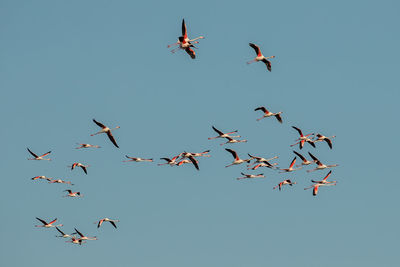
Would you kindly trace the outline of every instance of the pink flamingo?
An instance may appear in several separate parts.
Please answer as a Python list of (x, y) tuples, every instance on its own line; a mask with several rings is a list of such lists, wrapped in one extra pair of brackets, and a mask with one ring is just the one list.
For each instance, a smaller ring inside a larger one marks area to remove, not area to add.
[(277, 159), (278, 157), (279, 156), (275, 156), (271, 158), (267, 159), (260, 157), (254, 156), (248, 153), (248, 156), (252, 158), (250, 159), (255, 159), (255, 162), (247, 166), (248, 167), (249, 167), (254, 164), (259, 163), (265, 163), (269, 164), (269, 166), (273, 167), (273, 165), (277, 165), (277, 163), (272, 164), (271, 165), (269, 161), (274, 160), (272, 159)]
[(82, 243), (86, 243), (87, 242), (82, 240), (82, 239), (74, 237), (73, 235), (71, 238), (71, 241), (64, 241), (66, 242), (76, 244), (82, 245)]
[(274, 166), (278, 164), (276, 163), (274, 163), (272, 164), (268, 162), (262, 162), (258, 164), (257, 164), (252, 167), (249, 167), (252, 165), (248, 165), (249, 169), (248, 167), (248, 170), (255, 170), (259, 168), (260, 167), (267, 167), (272, 169), (276, 168)]
[(332, 148), (332, 143), (331, 139), (336, 137), (337, 136), (333, 136), (327, 137), (321, 134), (318, 134), (316, 135), (317, 139), (313, 141), (313, 143), (321, 141), (325, 141), (328, 145), (330, 148), (331, 150)]
[(97, 145), (93, 145), (84, 143), (80, 144), (79, 143), (77, 144), (81, 146), (77, 147), (76, 148), (76, 149), (87, 148), (101, 148), (101, 147)]
[(280, 188), (279, 189), (280, 192), (283, 185), (288, 185), (292, 186), (292, 185), (297, 183), (295, 182), (293, 182), (289, 179), (287, 179), (281, 182), (276, 186), (272, 189)]
[(118, 220), (112, 220), (108, 218), (104, 218), (102, 219), (95, 223), (97, 223), (97, 228), (99, 228), (102, 224), (104, 222), (111, 222), (109, 223), (115, 227), (113, 228), (117, 228), (116, 224), (115, 223), (120, 221)]
[(52, 179), (47, 183), (57, 183), (64, 184), (75, 185), (70, 182), (71, 181), (66, 181), (59, 179)]
[(37, 176), (30, 179), (32, 180), (43, 179), (49, 181), (51, 181), (51, 178), (44, 176)]
[(307, 170), (307, 172), (313, 172), (313, 171), (325, 169), (339, 166), (338, 164), (328, 165), (326, 165), (322, 163), (313, 155), (309, 152), (310, 157), (315, 161), (318, 166), (314, 169), (310, 170)]
[(72, 190), (68, 189), (66, 190), (64, 190), (64, 192), (68, 192), (68, 194), (63, 197), (83, 197), (80, 192), (72, 192)]
[(294, 126), (291, 127), (297, 130), (300, 136), (296, 141), (299, 141), (294, 144), (291, 145), (291, 147), (296, 145), (299, 144), (300, 149), (302, 149), (304, 145), (305, 142), (309, 143), (309, 144), (315, 148), (315, 144), (314, 144), (312, 139), (311, 139), (308, 137), (315, 134), (313, 133), (305, 135), (303, 135), (302, 131), (298, 128)]
[(182, 49), (186, 51), (191, 57), (193, 60), (195, 57), (195, 52), (190, 48), (192, 47), (196, 47), (191, 43), (199, 43), (198, 39), (204, 39), (204, 37), (202, 36), (196, 37), (198, 38), (190, 39), (188, 37), (186, 25), (184, 19), (182, 21), (182, 36), (178, 37), (178, 42), (174, 43), (175, 44), (168, 45), (168, 49), (169, 48), (173, 46), (179, 45), (179, 47), (170, 51), (173, 53), (175, 52), (179, 49)]
[(229, 140), (228, 141), (224, 143), (219, 144), (221, 145), (227, 144), (238, 143), (247, 142), (247, 140), (237, 140), (230, 137), (224, 137)]
[(252, 43), (249, 43), (249, 47), (250, 45), (255, 51), (257, 55), (254, 59), (248, 62), (247, 63), (247, 64), (251, 64), (251, 63), (260, 61), (264, 62), (267, 67), (268, 71), (272, 72), (271, 71), (271, 62), (267, 59), (271, 59), (276, 57), (274, 56), (265, 57), (261, 52), (260, 48), (256, 45)]
[(81, 235), (80, 239), (83, 240), (97, 240), (97, 237), (96, 236), (92, 237), (85, 236), (75, 228), (74, 228), (76, 232), (80, 237)]
[(281, 173), (290, 172), (300, 169), (301, 169), (301, 167), (297, 168), (293, 168), (297, 158), (295, 156), (291, 163), (289, 167), (290, 168), (284, 169), (280, 169), (281, 171)]
[(180, 154), (176, 156), (171, 159), (167, 158), (159, 158), (166, 161), (166, 163), (160, 164), (157, 165), (159, 166), (165, 165), (167, 164), (171, 166), (177, 165), (176, 159), (177, 160), (180, 156)]
[(48, 223), (45, 221), (37, 217), (35, 218), (40, 221), (43, 225), (35, 225), (35, 227), (41, 227), (48, 228), (55, 227), (59, 227), (63, 226), (63, 224), (53, 225), (53, 222), (54, 224), (57, 220), (57, 218), (56, 218), (52, 221)]
[(259, 178), (265, 178), (264, 174), (263, 173), (259, 174), (245, 174), (242, 172), (240, 173), (244, 176), (243, 177), (235, 178), (238, 180), (244, 179)]
[(250, 159), (240, 159), (236, 151), (235, 151), (231, 149), (226, 148), (225, 150), (231, 153), (234, 158), (234, 161), (232, 162), (233, 163), (224, 167), (229, 167), (229, 166), (241, 164), (245, 162), (249, 162), (252, 160)]
[(87, 174), (87, 167), (91, 166), (89, 165), (84, 165), (78, 162), (76, 162), (72, 164), (71, 169), (72, 171), (75, 167), (79, 167), (85, 172), (83, 173)]
[(111, 129), (103, 124), (99, 122), (98, 122), (94, 119), (93, 118), (93, 122), (98, 125), (98, 126), (102, 128), (101, 131), (97, 132), (98, 133), (91, 134), (91, 136), (98, 135), (96, 134), (106, 133), (111, 142), (118, 148), (120, 148), (119, 147), (116, 142), (111, 132), (114, 129), (119, 129), (120, 127), (118, 126), (112, 129)]
[(254, 110), (254, 111), (258, 111), (259, 110), (263, 111), (264, 113), (262, 117), (257, 119), (257, 121), (259, 121), (264, 118), (268, 117), (275, 116), (276, 119), (281, 123), (282, 123), (282, 119), (280, 114), (282, 113), (281, 111), (277, 113), (273, 113), (268, 110), (265, 107), (261, 106), (263, 107), (259, 107)]
[(125, 162), (153, 162), (153, 161), (152, 157), (151, 159), (146, 159), (138, 157), (131, 157), (126, 155), (125, 157), (129, 159), (130, 160), (122, 161)]
[(337, 182), (335, 181), (327, 181), (327, 178), (331, 175), (332, 171), (331, 171), (320, 181), (318, 181), (310, 180), (315, 184), (309, 187), (303, 189), (306, 190), (312, 188), (313, 188), (313, 195), (316, 196), (318, 192), (318, 188), (321, 186), (331, 186), (336, 185)]
[(195, 167), (198, 171), (199, 170), (198, 161), (198, 160), (193, 157), (195, 156), (190, 155), (186, 157), (189, 159), (184, 159), (177, 163), (178, 166), (181, 166), (183, 164), (188, 164), (192, 163)]
[(51, 159), (47, 158), (43, 158), (46, 156), (50, 154), (52, 152), (50, 151), (48, 152), (40, 156), (39, 156), (34, 153), (28, 148), (27, 147), (28, 152), (35, 158), (30, 158), (27, 160), (46, 160), (51, 161)]
[(303, 165), (309, 165), (313, 163), (313, 161), (308, 161), (304, 156), (299, 153), (295, 151), (292, 152), (294, 153), (302, 159), (302, 163), (301, 165), (297, 165), (297, 167)]
[(223, 132), (217, 129), (213, 126), (212, 125), (212, 129), (219, 134), (215, 137), (211, 137), (207, 139), (210, 140), (218, 138), (224, 138), (228, 137), (235, 138), (239, 138), (242, 136), (238, 135), (234, 136), (230, 136), (230, 134), (236, 133), (239, 131), (237, 130), (226, 133), (223, 133)]
[(66, 234), (57, 227), (55, 227), (57, 231), (62, 235), (60, 236), (55, 236), (58, 237), (65, 238), (69, 238), (73, 236)]

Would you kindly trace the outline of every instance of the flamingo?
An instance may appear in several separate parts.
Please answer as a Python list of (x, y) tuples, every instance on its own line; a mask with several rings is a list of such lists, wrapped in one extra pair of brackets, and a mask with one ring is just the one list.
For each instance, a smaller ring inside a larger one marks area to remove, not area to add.
[(184, 19), (182, 21), (182, 36), (178, 37), (178, 42), (175, 43), (167, 46), (169, 48), (173, 46), (179, 45), (179, 47), (170, 51), (173, 53), (175, 52), (179, 49), (182, 49), (186, 51), (191, 57), (193, 60), (195, 57), (195, 52), (190, 48), (192, 47), (196, 47), (191, 43), (199, 43), (198, 39), (204, 39), (204, 37), (202, 36), (196, 37), (198, 38), (190, 39), (188, 37), (186, 25)]
[(226, 137), (224, 138), (228, 139), (228, 141), (224, 143), (219, 144), (222, 145), (227, 144), (238, 143), (247, 142), (247, 140), (240, 140), (234, 139), (230, 137)]
[(288, 185), (292, 186), (292, 185), (297, 183), (295, 182), (293, 182), (289, 179), (287, 179), (281, 182), (276, 186), (272, 189), (280, 188), (279, 189), (280, 192), (283, 185)]
[(51, 178), (44, 176), (37, 176), (30, 179), (32, 180), (43, 179), (49, 181), (51, 181)]
[(263, 173), (259, 174), (245, 174), (242, 172), (240, 173), (244, 176), (243, 177), (235, 178), (238, 180), (244, 179), (259, 178), (263, 178), (265, 177)]
[(74, 228), (76, 232), (80, 237), (81, 235), (80, 239), (83, 240), (97, 240), (97, 237), (96, 236), (92, 237), (85, 236), (75, 228)]
[(334, 167), (339, 166), (338, 164), (328, 165), (326, 165), (322, 163), (313, 155), (309, 152), (310, 157), (315, 161), (318, 166), (314, 169), (310, 170), (307, 170), (307, 172), (313, 172), (313, 171), (325, 169)]
[(301, 169), (301, 167), (295, 168), (293, 168), (296, 161), (297, 157), (294, 157), (294, 158), (291, 163), (289, 167), (290, 168), (284, 169), (280, 169), (281, 171), (281, 173), (290, 172), (300, 169)]
[(158, 166), (165, 165), (167, 164), (171, 166), (177, 165), (176, 159), (177, 160), (180, 156), (180, 154), (176, 156), (171, 159), (167, 158), (159, 158), (166, 161), (166, 163), (160, 164), (158, 164)]
[(188, 158), (190, 156), (197, 157), (201, 157), (201, 156), (205, 157), (209, 157), (211, 156), (207, 154), (211, 151), (209, 150), (207, 150), (199, 153), (195, 153), (187, 152), (186, 151), (181, 153), (180, 156), (183, 158)]
[(276, 57), (275, 56), (271, 56), (267, 57), (263, 56), (263, 54), (261, 52), (260, 48), (256, 45), (252, 43), (249, 43), (249, 47), (250, 45), (255, 51), (257, 55), (254, 59), (246, 63), (248, 64), (252, 64), (250, 63), (261, 61), (265, 63), (267, 67), (268, 71), (272, 72), (271, 71), (271, 62), (267, 59), (271, 59)]
[(131, 157), (126, 155), (125, 157), (129, 159), (130, 160), (122, 161), (125, 162), (153, 162), (153, 161), (152, 157), (151, 159), (146, 159), (138, 157)]
[(62, 227), (63, 225), (64, 224), (53, 225), (57, 220), (57, 218), (56, 218), (52, 221), (48, 223), (45, 221), (37, 217), (35, 218), (40, 221), (43, 225), (35, 225), (35, 227), (42, 227), (46, 228), (57, 227)]
[(292, 152), (295, 153), (298, 157), (302, 159), (302, 161), (301, 165), (297, 165), (296, 167), (303, 165), (309, 165), (313, 163), (315, 161), (308, 161), (304, 156), (299, 153), (295, 151)]
[(91, 136), (98, 135), (96, 134), (106, 133), (111, 142), (118, 148), (120, 148), (119, 147), (116, 142), (111, 132), (111, 131), (115, 129), (119, 129), (120, 127), (118, 126), (112, 129), (111, 129), (103, 124), (99, 122), (98, 122), (94, 119), (93, 118), (93, 122), (97, 124), (98, 126), (102, 128), (101, 131), (97, 132), (98, 133), (91, 134)]
[(331, 186), (336, 185), (337, 182), (335, 181), (327, 181), (327, 178), (331, 175), (332, 171), (330, 171), (321, 181), (317, 181), (311, 180), (314, 184), (311, 186), (303, 189), (306, 190), (312, 188), (313, 188), (313, 195), (316, 196), (318, 192), (318, 188), (321, 186)]
[[(278, 164), (276, 163), (271, 164), (268, 162), (264, 162), (260, 163), (250, 168), (247, 169), (250, 170), (255, 170), (259, 168), (260, 167), (267, 167), (272, 169), (276, 167), (273, 167)], [(250, 167), (250, 165), (247, 166)]]
[(89, 165), (84, 165), (78, 162), (76, 162), (72, 164), (71, 169), (72, 170), (76, 167), (80, 167), (85, 173), (86, 175), (87, 173), (87, 167), (91, 166)]
[(198, 164), (198, 160), (193, 157), (195, 156), (190, 155), (186, 157), (189, 159), (184, 159), (177, 163), (175, 163), (179, 166), (181, 166), (183, 164), (188, 164), (192, 163), (198, 171), (199, 169)]
[(282, 119), (280, 114), (282, 113), (281, 111), (277, 113), (273, 113), (266, 109), (266, 108), (262, 106), (257, 108), (253, 111), (257, 111), (260, 110), (264, 112), (263, 116), (262, 117), (257, 119), (257, 121), (259, 121), (264, 118), (268, 117), (275, 116), (277, 120), (281, 123), (282, 123)]
[(229, 166), (241, 164), (245, 162), (249, 162), (252, 160), (250, 159), (240, 159), (238, 155), (237, 156), (237, 152), (231, 149), (226, 148), (225, 150), (231, 153), (234, 158), (234, 161), (232, 162), (233, 163), (224, 167), (229, 167)]
[(101, 148), (101, 147), (97, 145), (94, 145), (83, 143), (82, 144), (76, 143), (80, 146), (75, 148), (77, 149), (86, 148)]
[(321, 134), (318, 134), (316, 135), (317, 139), (313, 141), (313, 143), (321, 141), (325, 141), (328, 145), (330, 148), (331, 150), (332, 148), (332, 143), (331, 139), (336, 137), (337, 136), (333, 136), (327, 137)]
[(47, 183), (59, 183), (64, 184), (75, 185), (70, 182), (71, 181), (66, 181), (59, 179), (52, 179)]
[(299, 144), (300, 149), (302, 149), (304, 145), (305, 142), (309, 143), (309, 144), (315, 148), (315, 144), (314, 144), (312, 139), (309, 138), (310, 135), (314, 135), (314, 133), (309, 134), (305, 135), (303, 135), (302, 131), (298, 128), (294, 126), (291, 127), (297, 130), (300, 136), (296, 141), (300, 141), (293, 144), (292, 143), (291, 147), (296, 145)]
[(52, 152), (50, 151), (48, 152), (40, 156), (39, 156), (34, 153), (28, 148), (27, 147), (28, 152), (35, 158), (30, 158), (27, 160), (46, 160), (51, 161), (51, 159), (47, 158), (43, 158), (46, 156), (50, 154)]
[(236, 133), (239, 131), (237, 130), (231, 132), (225, 133), (224, 133), (221, 131), (217, 129), (213, 126), (212, 125), (212, 129), (219, 134), (215, 137), (211, 137), (207, 139), (210, 140), (218, 138), (224, 138), (229, 137), (234, 138), (238, 138), (242, 137), (240, 135), (234, 136), (230, 136), (230, 134)]
[(83, 195), (82, 196), (80, 192), (72, 192), (72, 190), (68, 189), (66, 190), (64, 190), (64, 192), (68, 192), (68, 194), (63, 197), (82, 197)]
[(269, 164), (269, 166), (273, 167), (273, 165), (277, 165), (277, 163), (271, 164), (268, 162), (274, 159), (277, 159), (278, 157), (279, 156), (275, 156), (271, 158), (267, 159), (260, 157), (254, 156), (248, 153), (248, 156), (252, 158), (250, 159), (255, 159), (256, 161), (252, 164), (251, 164), (246, 167), (249, 167), (254, 164), (259, 163), (265, 163)]
[(117, 228), (116, 224), (115, 223), (120, 221), (118, 220), (112, 220), (108, 218), (104, 218), (102, 219), (97, 222), (94, 222), (97, 224), (97, 228), (99, 228), (103, 223), (104, 222), (110, 222), (110, 224), (111, 224), (115, 227), (113, 228)]
[(76, 244), (82, 245), (82, 243), (86, 243), (86, 241), (84, 241), (80, 238), (77, 239), (76, 237), (72, 236), (71, 239), (71, 241), (64, 241), (66, 242)]
[(73, 236), (66, 234), (57, 227), (55, 227), (57, 231), (62, 235), (60, 236), (55, 236), (58, 237), (65, 238), (69, 238)]
[(319, 187), (322, 186), (328, 186), (337, 185), (335, 184), (315, 184), (309, 187), (303, 189), (306, 190), (312, 188), (313, 188), (313, 196), (316, 196), (318, 192)]

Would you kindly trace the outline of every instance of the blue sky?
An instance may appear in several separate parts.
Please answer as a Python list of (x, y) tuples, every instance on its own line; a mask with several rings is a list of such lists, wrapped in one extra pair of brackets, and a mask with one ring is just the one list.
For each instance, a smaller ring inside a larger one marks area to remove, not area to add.
[[(103, 266), (233, 266), (396, 266), (400, 218), (397, 211), (399, 178), (396, 174), (398, 119), (399, 83), (397, 77), (400, 41), (398, 32), (400, 4), (395, 1), (250, 1), (238, 3), (230, 1), (204, 1), (189, 3), (185, 1), (34, 1), (2, 1), (0, 5), (0, 78), (2, 125), (2, 193), (0, 197), (1, 221), (0, 266), (24, 266), (37, 263), (46, 266), (80, 264)], [(302, 189), (313, 179), (322, 178), (328, 171), (308, 173), (304, 170), (284, 175), (266, 168), (265, 179), (236, 181), (244, 166), (223, 167), (231, 163), (232, 157), (219, 145), (222, 141), (207, 141), (213, 135), (211, 124), (224, 131), (237, 130), (249, 143), (226, 146), (236, 150), (242, 156), (251, 153), (267, 157), (277, 155), (280, 167), (287, 167), (294, 156), (290, 146), (297, 137), (292, 124), (308, 132), (336, 135), (333, 151), (320, 142), (316, 149), (306, 146), (301, 153), (309, 151), (328, 164), (339, 163), (331, 178), (338, 181), (338, 186), (322, 188), (317, 198)], [(48, 220), (57, 217), (68, 234), (75, 227), (87, 235), (96, 235), (100, 239), (79, 247), (55, 238), (55, 230), (35, 228), (36, 217)], [(166, 46), (179, 36), (182, 17), (186, 20), (190, 37), (204, 35), (196, 51), (197, 57), (194, 61), (184, 52), (170, 53)], [(211, 148), (211, 157), (201, 159), (199, 173), (190, 166), (175, 168), (157, 165), (159, 157), (170, 157), (184, 151), (200, 152)], [(84, 195), (81, 199), (62, 198), (68, 186), (29, 180), (38, 174), (71, 180)], [(271, 74), (262, 63), (246, 65), (255, 55), (248, 42), (259, 44), (265, 56), (274, 55)], [(121, 126), (113, 133), (121, 148), (117, 149), (102, 135), (91, 137), (98, 129), (92, 117), (112, 127)], [(283, 125), (273, 119), (255, 120), (262, 115), (252, 110), (259, 106), (265, 106), (273, 111), (283, 111)], [(27, 146), (39, 154), (52, 150), (51, 162), (28, 161)], [(93, 222), (102, 217), (121, 219), (117, 231), (108, 224), (98, 230)], [(121, 163), (125, 155), (157, 158), (157, 163)], [(286, 177), (299, 183), (280, 192), (271, 188)], [(90, 164), (87, 176), (78, 170), (71, 172), (67, 166), (76, 161)], [(77, 142), (101, 145), (101, 150), (74, 150)]]

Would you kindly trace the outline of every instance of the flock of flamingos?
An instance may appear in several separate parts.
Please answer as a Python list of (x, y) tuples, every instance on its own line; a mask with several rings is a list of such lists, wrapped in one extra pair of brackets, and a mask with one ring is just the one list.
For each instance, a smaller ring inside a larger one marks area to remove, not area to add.
[[(271, 162), (279, 157), (277, 155), (268, 159), (254, 155), (248, 154), (248, 158), (240, 158), (238, 154), (235, 150), (228, 148), (224, 149), (233, 156), (233, 162), (225, 167), (247, 163), (247, 170), (256, 170), (263, 167), (279, 171), (281, 173), (286, 173), (293, 172), (300, 169), (304, 166), (316, 164), (316, 168), (307, 170), (309, 172), (331, 168), (338, 166), (337, 164), (327, 165), (323, 163), (309, 151), (310, 161), (303, 155), (296, 151), (292, 151), (295, 155), (288, 168), (280, 168), (277, 163)], [(170, 158), (164, 157), (159, 159), (164, 161), (157, 165), (181, 166), (185, 164), (193, 165), (195, 169), (200, 170), (198, 157), (210, 157), (209, 150), (198, 153), (188, 152), (184, 151)], [(83, 234), (78, 229), (74, 228), (75, 232), (66, 235), (59, 227), (64, 226), (61, 224), (56, 224), (57, 218), (49, 222), (40, 218), (36, 218), (42, 224), (35, 227), (54, 228), (61, 234), (58, 237), (70, 239), (67, 242), (81, 245), (88, 240), (97, 240), (96, 236), (90, 237)], [(303, 134), (302, 130), (294, 126), (291, 127), (297, 132), (299, 137), (291, 147), (298, 145), (300, 150), (307, 144), (315, 148), (317, 142), (324, 142), (332, 149), (332, 140), (335, 136), (325, 136), (319, 133), (313, 133)], [(191, 48), (197, 48), (193, 45), (199, 43), (197, 40), (205, 38), (202, 36), (192, 39), (188, 38), (185, 22), (183, 19), (182, 24), (182, 36), (178, 37), (178, 42), (167, 47), (179, 46), (172, 50), (173, 53), (179, 50), (183, 50), (187, 52), (193, 60), (196, 56), (196, 52)], [(212, 125), (212, 129), (217, 133), (217, 136), (209, 137), (208, 140), (219, 139), (224, 139), (227, 141), (219, 145), (247, 142), (247, 140), (240, 140), (241, 135), (235, 135), (239, 131), (223, 132)], [(312, 184), (303, 190), (312, 189), (312, 194), (316, 196), (320, 187), (325, 186), (334, 186), (337, 182), (328, 180), (332, 173), (332, 169), (320, 180), (311, 180)], [(249, 45), (254, 49), (257, 55), (252, 61), (247, 62), (247, 64), (255, 62), (262, 61), (266, 66), (268, 71), (271, 71), (271, 63), (268, 59), (274, 58), (274, 56), (265, 57), (257, 45), (250, 43)], [(102, 129), (91, 136), (105, 133), (115, 147), (119, 147), (111, 131), (121, 127), (110, 128), (100, 122), (93, 119), (94, 123)], [(261, 111), (263, 115), (257, 121), (270, 117), (275, 117), (279, 123), (283, 123), (281, 112), (274, 113), (263, 107), (256, 107), (255, 112)], [(66, 181), (59, 179), (54, 179), (44, 176), (36, 176), (31, 180), (45, 180), (49, 183), (57, 183), (73, 185), (70, 181)], [(236, 178), (237, 180), (259, 178), (265, 178), (264, 173), (254, 174), (250, 174), (241, 172), (241, 177)], [(114, 228), (118, 228), (116, 224), (120, 220), (106, 218), (102, 218), (96, 222), (98, 229), (105, 222), (109, 222)], [(51, 159), (47, 157), (51, 151), (39, 156), (28, 148), (28, 152), (34, 157), (28, 160), (45, 160), (50, 161)], [(133, 157), (126, 155), (127, 160), (122, 162), (153, 162), (152, 158), (147, 159), (138, 157)], [(285, 179), (272, 188), (281, 190), (284, 185), (288, 185), (292, 186), (297, 183), (289, 179)], [(70, 189), (66, 189), (64, 197), (74, 198), (83, 196), (80, 191), (74, 192)], [(86, 174), (89, 166), (75, 161), (71, 166), (71, 171), (78, 167)], [(78, 145), (77, 149), (100, 148), (100, 146), (83, 143)], [(302, 160), (300, 165), (295, 165), (298, 158)]]

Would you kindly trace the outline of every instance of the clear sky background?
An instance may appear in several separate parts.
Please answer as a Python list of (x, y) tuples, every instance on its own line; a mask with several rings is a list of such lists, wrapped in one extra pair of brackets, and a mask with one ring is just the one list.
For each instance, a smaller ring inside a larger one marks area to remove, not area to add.
[[(400, 236), (398, 155), (399, 108), (400, 5), (397, 1), (140, 1), (0, 1), (0, 111), (2, 115), (1, 148), (2, 191), (0, 195), (1, 221), (0, 266), (69, 266), (77, 264), (88, 266), (194, 267), (335, 266), (398, 266), (398, 241)], [(266, 157), (277, 155), (280, 167), (287, 167), (294, 156), (290, 146), (298, 135), (290, 126), (295, 125), (307, 132), (320, 132), (326, 135), (336, 135), (333, 151), (324, 143), (318, 143), (316, 149), (306, 145), (302, 153), (310, 151), (327, 164), (341, 164), (333, 170), (332, 179), (338, 181), (338, 186), (321, 188), (317, 197), (302, 189), (313, 179), (322, 178), (328, 171), (307, 173), (304, 169), (287, 175), (263, 168), (266, 178), (237, 181), (244, 166), (223, 167), (232, 162), (232, 156), (219, 145), (222, 141), (207, 141), (214, 134), (211, 124), (224, 131), (237, 130), (249, 143), (229, 145), (243, 157), (250, 153)], [(100, 238), (81, 246), (65, 243), (66, 239), (55, 238), (55, 229), (34, 228), (36, 217), (48, 220), (57, 217), (65, 232), (72, 233), (74, 226), (83, 233)], [(172, 54), (166, 46), (179, 37), (182, 17), (186, 20), (190, 38), (203, 35), (195, 61), (182, 51)], [(179, 167), (157, 166), (160, 157), (171, 157), (183, 151), (199, 152), (211, 148), (211, 158), (200, 158), (200, 172), (189, 166)], [(275, 55), (270, 74), (262, 63), (246, 65), (255, 55), (248, 42), (257, 43), (266, 56)], [(89, 136), (99, 130), (92, 117), (111, 127), (121, 126), (113, 133), (121, 149), (114, 148), (105, 135)], [(261, 104), (274, 111), (283, 111), (283, 125), (272, 119), (256, 120), (262, 113), (252, 111)], [(38, 174), (73, 181), (74, 187), (29, 180)], [(52, 162), (28, 161), (27, 146), (39, 154), (52, 150)], [(93, 222), (103, 217), (121, 219), (117, 230), (108, 224), (98, 230)], [(156, 158), (156, 163), (122, 163), (125, 155)], [(299, 183), (280, 192), (271, 188), (287, 177)], [(79, 170), (71, 171), (67, 166), (76, 161), (91, 165), (86, 176)], [(62, 198), (68, 188), (80, 191), (85, 195), (80, 199)], [(76, 142), (102, 145), (101, 149), (75, 150)]]

